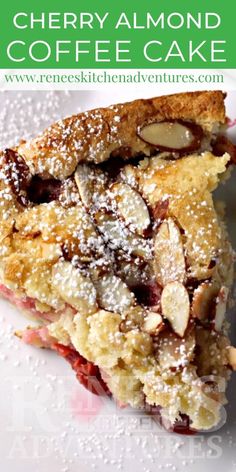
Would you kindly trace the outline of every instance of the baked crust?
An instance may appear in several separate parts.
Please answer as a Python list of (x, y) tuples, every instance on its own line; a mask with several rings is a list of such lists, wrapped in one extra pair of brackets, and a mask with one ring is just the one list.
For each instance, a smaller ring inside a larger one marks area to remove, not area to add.
[(73, 173), (78, 163), (83, 161), (92, 162), (98, 164), (108, 159), (113, 152), (128, 158), (141, 154), (148, 156), (156, 149), (140, 139), (136, 130), (145, 123), (166, 120), (183, 120), (192, 121), (200, 125), (206, 134), (212, 133), (216, 124), (224, 125), (226, 120), (224, 102), (225, 95), (222, 91), (200, 92), (183, 93), (143, 100), (138, 100), (105, 108), (101, 108), (82, 113), (59, 121), (50, 127), (40, 136), (26, 143), (22, 143), (18, 148), (18, 152), (24, 157), (33, 174), (40, 174), (46, 177), (50, 175), (59, 179), (64, 179)]

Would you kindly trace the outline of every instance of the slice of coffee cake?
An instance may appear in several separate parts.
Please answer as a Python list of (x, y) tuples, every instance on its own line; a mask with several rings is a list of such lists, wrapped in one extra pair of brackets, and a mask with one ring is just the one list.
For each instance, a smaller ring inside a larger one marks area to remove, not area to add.
[(235, 147), (223, 134), (226, 128), (224, 93), (215, 91), (187, 93), (131, 102), (86, 112), (57, 122), (40, 136), (13, 149), (6, 149), (0, 156), (1, 175), (0, 238), (0, 290), (3, 296), (38, 320), (38, 325), (19, 334), (27, 343), (52, 348), (69, 361), (81, 382), (97, 393), (110, 391), (119, 402), (141, 408), (147, 405), (159, 407), (162, 417), (172, 425), (186, 414), (194, 430), (208, 429), (219, 423), (221, 406), (225, 403), (225, 387), (231, 371), (236, 365), (236, 349), (230, 346), (225, 314), (233, 279), (233, 254), (223, 219), (222, 205), (215, 205), (211, 194), (228, 172), (229, 165), (236, 161)]

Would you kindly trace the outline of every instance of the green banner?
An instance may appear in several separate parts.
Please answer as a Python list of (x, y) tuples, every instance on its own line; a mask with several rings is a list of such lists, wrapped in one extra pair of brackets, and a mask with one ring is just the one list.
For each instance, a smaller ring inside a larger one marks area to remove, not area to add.
[(236, 67), (235, 40), (235, 17), (232, 4), (230, 0), (180, 1), (171, 0), (164, 2), (151, 0), (144, 2), (121, 0), (117, 1), (71, 0), (67, 2), (61, 0), (53, 1), (43, 0), (39, 2), (22, 0), (18, 2), (5, 2), (1, 4), (0, 27), (0, 68), (68, 68), (90, 69), (129, 68), (209, 68), (219, 69)]

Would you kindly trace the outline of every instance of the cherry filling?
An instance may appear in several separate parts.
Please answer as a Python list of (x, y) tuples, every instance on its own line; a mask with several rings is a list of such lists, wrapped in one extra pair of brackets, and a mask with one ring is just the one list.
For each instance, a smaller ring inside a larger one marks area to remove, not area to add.
[(30, 184), (27, 190), (28, 199), (35, 204), (49, 203), (54, 200), (58, 200), (60, 195), (62, 186), (62, 182), (58, 180), (54, 179), (49, 179), (43, 180), (38, 176), (34, 176), (31, 180)]
[(4, 167), (3, 169), (7, 183), (9, 184), (13, 193), (16, 197), (18, 202), (23, 206), (27, 206), (31, 203), (37, 204), (48, 203), (59, 198), (62, 187), (62, 182), (53, 178), (44, 180), (37, 176), (32, 176), (29, 168), (24, 159), (15, 151), (11, 149), (5, 149), (3, 156), (3, 163)]
[(223, 135), (219, 135), (216, 140), (213, 144), (213, 154), (217, 156), (221, 156), (225, 153), (227, 152), (231, 157), (231, 159), (230, 163), (232, 164), (236, 164), (236, 145), (233, 144), (227, 137)]
[(119, 174), (123, 168), (129, 164), (132, 164), (132, 166), (138, 166), (141, 160), (145, 157), (142, 153), (138, 153), (138, 154), (132, 157), (132, 150), (129, 146), (119, 148), (111, 153), (110, 158), (106, 161), (101, 163), (99, 167), (108, 175), (111, 180), (115, 179)]
[(76, 372), (76, 376), (80, 383), (91, 392), (97, 395), (111, 395), (110, 391), (105, 383), (102, 378), (100, 371), (98, 367), (92, 363), (88, 361), (76, 351), (72, 348), (58, 343), (56, 343), (51, 346), (58, 354), (66, 359), (70, 364), (73, 370)]
[(147, 405), (147, 409), (151, 416), (155, 417), (155, 420), (165, 429), (169, 432), (173, 432), (177, 434), (188, 435), (193, 435), (197, 434), (197, 431), (192, 428), (190, 419), (188, 415), (180, 413), (180, 419), (175, 421), (174, 425), (169, 424), (168, 422), (164, 420), (161, 413), (162, 407), (158, 406), (153, 406)]
[[(58, 354), (66, 359), (70, 364), (72, 368), (76, 373), (76, 376), (80, 383), (87, 389), (94, 394), (99, 395), (111, 395), (111, 392), (102, 378), (99, 368), (95, 365), (87, 360), (72, 348), (58, 343), (56, 343), (51, 346)], [(176, 421), (174, 425), (167, 426), (166, 422), (163, 419), (161, 413), (161, 407), (154, 407), (147, 404), (147, 412), (154, 416), (160, 424), (162, 426), (168, 431), (174, 432), (178, 434), (189, 435), (197, 434), (195, 430), (191, 428), (190, 418), (184, 414), (180, 414), (180, 420)]]
[(35, 300), (32, 298), (28, 297), (24, 297), (20, 298), (16, 296), (12, 290), (8, 289), (5, 285), (1, 284), (0, 285), (0, 292), (1, 296), (2, 296), (9, 301), (19, 308), (24, 310), (24, 309), (28, 311), (33, 315), (40, 317), (41, 317), (41, 313), (36, 309), (35, 304)]
[(191, 428), (191, 422), (189, 416), (185, 414), (180, 414), (180, 420), (177, 420), (174, 425), (173, 428), (173, 432), (178, 433), (176, 434), (190, 435), (194, 435), (198, 432), (197, 431)]
[(132, 288), (132, 292), (133, 291), (138, 302), (138, 303), (147, 307), (152, 307), (159, 306), (161, 297), (162, 288), (159, 284), (155, 282), (150, 282), (152, 283), (143, 284), (139, 284), (133, 287)]

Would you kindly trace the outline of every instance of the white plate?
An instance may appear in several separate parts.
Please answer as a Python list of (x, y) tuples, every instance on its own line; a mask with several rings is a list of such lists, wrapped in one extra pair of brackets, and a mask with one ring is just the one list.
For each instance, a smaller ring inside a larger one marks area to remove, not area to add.
[[(172, 435), (164, 431), (149, 417), (128, 409), (119, 410), (112, 401), (102, 399), (92, 395), (80, 386), (68, 364), (52, 353), (23, 345), (14, 335), (14, 330), (25, 327), (28, 323), (18, 312), (5, 301), (0, 301), (0, 361), (1, 371), (0, 394), (0, 461), (1, 471), (18, 472), (60, 472), (117, 471), (135, 467), (136, 472), (164, 470), (193, 472), (198, 471), (236, 471), (236, 407), (235, 402), (236, 374), (230, 384), (228, 391), (227, 422), (221, 429), (210, 433), (191, 437)], [(0, 93), (0, 148), (12, 145), (14, 141), (38, 132), (57, 118), (86, 109), (135, 98), (137, 92), (130, 93), (120, 88), (112, 92), (24, 92), (20, 94), (16, 92)], [(217, 192), (227, 203), (227, 212), (231, 238), (236, 248), (236, 189), (233, 181), (236, 176), (234, 171), (234, 176)], [(236, 118), (236, 92), (230, 92), (227, 101), (228, 114), (232, 119)], [(148, 89), (137, 95), (145, 97), (157, 95), (159, 91)], [(230, 132), (236, 136), (236, 126)], [(175, 92), (167, 88), (166, 93)], [(231, 328), (235, 331), (235, 324)]]

